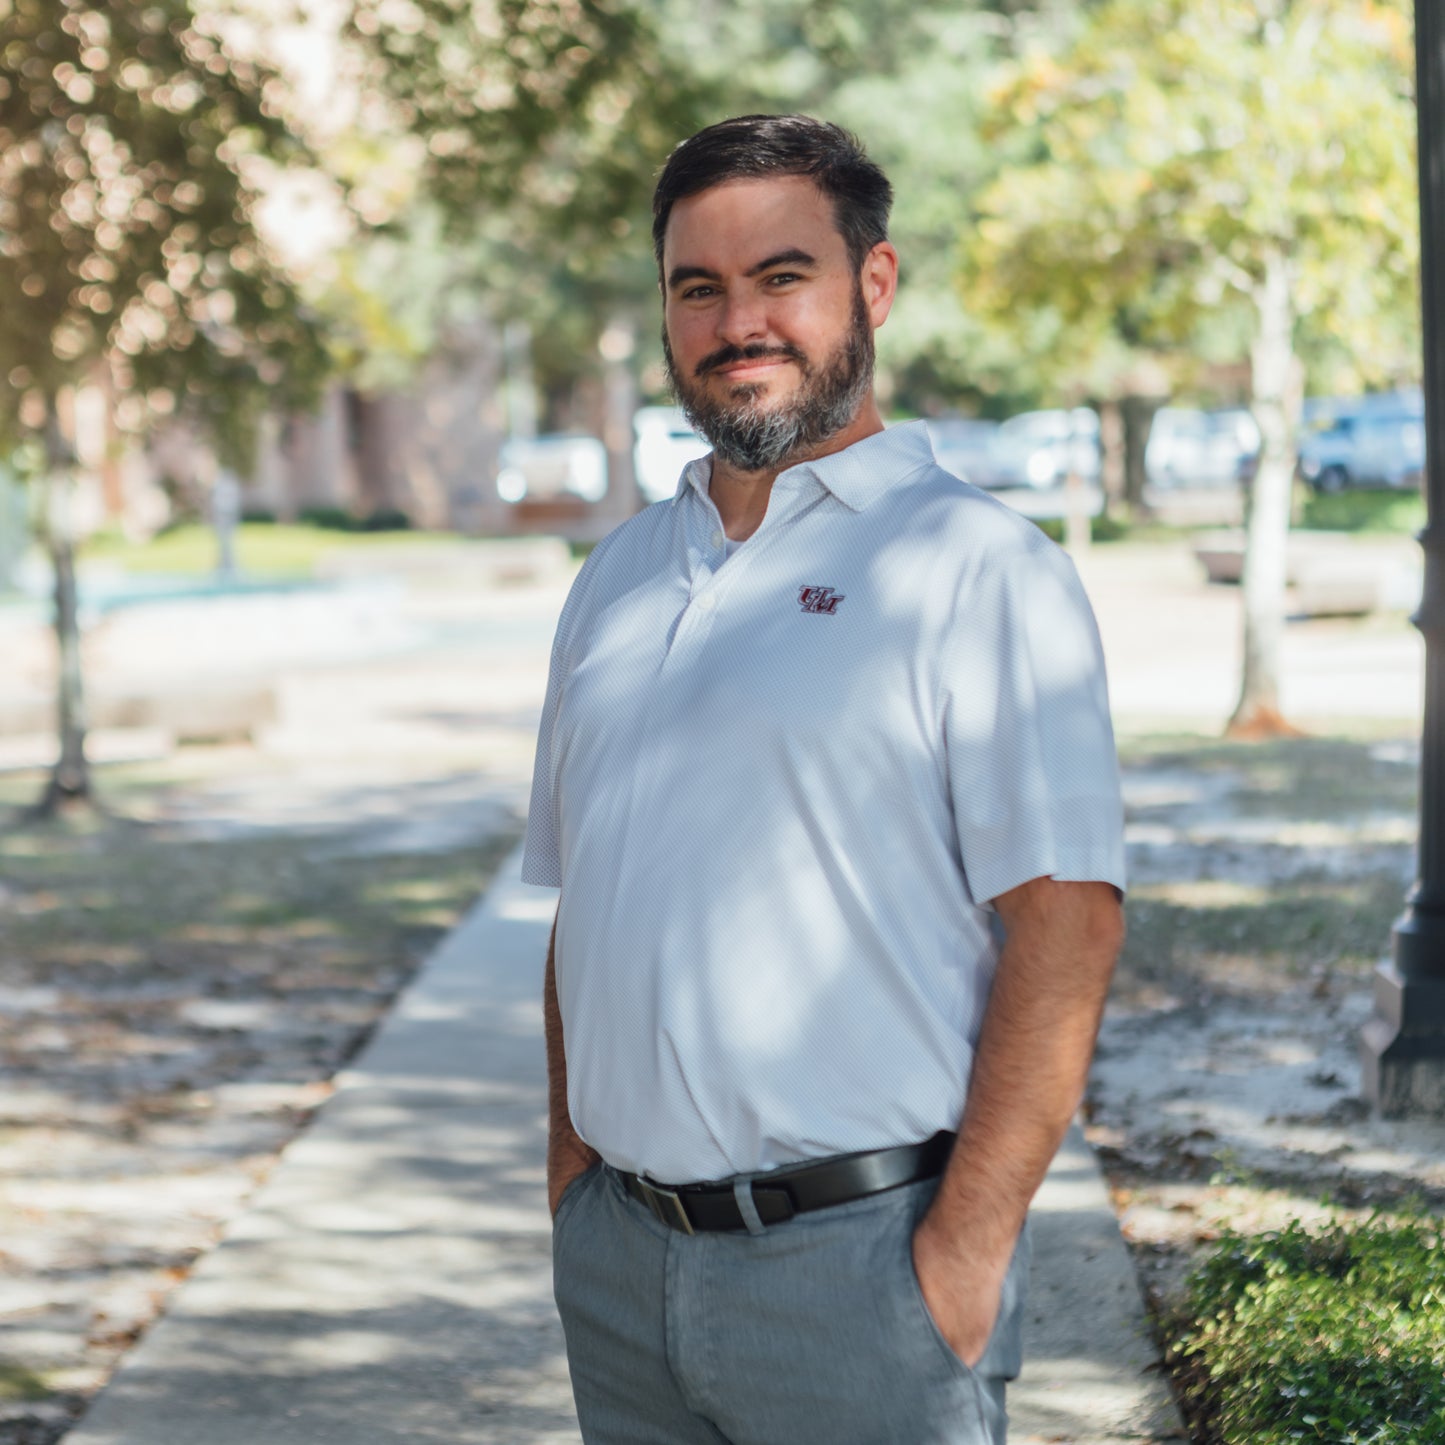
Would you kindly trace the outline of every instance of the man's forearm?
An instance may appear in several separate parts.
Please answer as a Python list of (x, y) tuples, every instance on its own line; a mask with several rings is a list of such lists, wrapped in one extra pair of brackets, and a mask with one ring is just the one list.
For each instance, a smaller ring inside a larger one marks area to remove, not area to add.
[[(997, 901), (1007, 931), (974, 1062), (958, 1141), (914, 1248), (921, 1281), (941, 1326), (954, 1308), (966, 1315), (968, 1305), (945, 1298), (952, 1290), (994, 1303), (1028, 1208), (1082, 1096), (1110, 976), (1122, 938), (1122, 917), (1114, 890), (1107, 884), (1062, 883), (1040, 878)], [(970, 1341), (954, 1341), (967, 1359)]]
[(579, 1138), (571, 1122), (567, 1096), (567, 1080), (562, 1025), (555, 980), (556, 926), (554, 922), (546, 963), (543, 1001), (549, 1101), (549, 1123), (547, 1165), (549, 1208), (554, 1215), (562, 1195), (570, 1181), (598, 1160), (599, 1156)]

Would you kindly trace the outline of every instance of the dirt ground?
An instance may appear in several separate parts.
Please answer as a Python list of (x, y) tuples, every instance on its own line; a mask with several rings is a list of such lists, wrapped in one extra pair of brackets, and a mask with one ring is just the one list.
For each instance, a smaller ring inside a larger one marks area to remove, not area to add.
[(431, 649), (277, 673), (279, 715), (254, 746), (191, 747), (96, 771), (108, 818), (83, 817), (52, 828), (20, 823), (17, 810), (40, 792), (39, 771), (0, 774), (0, 1445), (50, 1445), (61, 1437), (198, 1256), (218, 1239), (426, 955), (479, 896), (520, 833), (550, 626), (562, 594), (554, 590), (523, 597), (425, 595), (411, 612), (438, 637)]
[(1102, 1157), (1145, 1292), (1157, 1309), (1173, 1295), (1192, 1256), (1226, 1224), (1249, 1230), (1339, 1210), (1361, 1216), (1412, 1197), (1438, 1210), (1445, 1202), (1445, 1124), (1388, 1124), (1373, 1118), (1360, 1096), (1359, 1031), (1371, 1012), (1371, 979), (1414, 874), (1418, 743), (1383, 729), (1374, 737), (1322, 737), (1257, 746), (1145, 738), (1124, 745), (1131, 871), (1129, 938), (1108, 1009), (1087, 1096), (1088, 1136)]
[(157, 1312), (171, 1288), (241, 1207), (421, 961), (476, 897), (516, 836), (515, 820), (461, 844), (447, 836), (440, 847), (376, 852), (364, 826), (306, 832), (208, 827), (167, 815), (195, 810), (195, 779), (133, 768), (107, 780), (107, 799), (121, 816), (51, 829), (11, 826), (0, 839), (0, 1092), (0, 1443), (46, 1445), (56, 1439)]
[[(53, 830), (0, 826), (0, 1445), (53, 1445), (200, 1253), (237, 1212), (434, 941), (475, 897), (520, 825), (551, 624), (562, 592), (531, 596), (432, 594), (412, 615), (446, 644), (377, 662), (286, 673), (278, 721), (257, 748), (197, 748), (101, 772), (114, 819)], [(1418, 641), (1399, 617), (1293, 625), (1287, 644), (1286, 704), (1307, 715), (1316, 737), (1252, 748), (1211, 742), (1229, 705), (1237, 651), (1237, 596), (1202, 586), (1186, 554), (1098, 549), (1083, 570), (1101, 619), (1117, 707), (1132, 720), (1123, 742), (1131, 867), (1130, 936), (1102, 1034), (1085, 1111), (1146, 1290), (1158, 1304), (1174, 1291), (1191, 1255), (1226, 1223), (1261, 1226), (1335, 1205), (1363, 1212), (1412, 1194), (1445, 1205), (1445, 1127), (1378, 1124), (1359, 1100), (1358, 1033), (1370, 1010), (1370, 978), (1413, 873), (1418, 725), (1404, 722), (1418, 698)], [(0, 812), (35, 796), (38, 774), (0, 774)], [(1330, 711), (1377, 720), (1342, 726)]]
[[(106, 770), (104, 794), (117, 817), (50, 830), (10, 827), (0, 839), (0, 1152), (0, 1445), (53, 1445), (195, 1260), (240, 1208), (431, 946), (470, 903), (518, 832), (516, 782), (416, 764), (401, 778), (334, 762), (301, 778), (282, 761), (236, 748), (188, 750), (163, 763)], [(1357, 1035), (1370, 1010), (1370, 977), (1413, 872), (1417, 746), (1383, 728), (1375, 734), (1239, 747), (1190, 736), (1133, 738), (1123, 745), (1131, 863), (1130, 930), (1092, 1073), (1085, 1112), (1148, 1297), (1162, 1308), (1194, 1255), (1225, 1224), (1262, 1227), (1340, 1206), (1360, 1214), (1410, 1196), (1445, 1204), (1445, 1128), (1373, 1122), (1358, 1095)], [(33, 777), (0, 779), (0, 807), (30, 795)]]

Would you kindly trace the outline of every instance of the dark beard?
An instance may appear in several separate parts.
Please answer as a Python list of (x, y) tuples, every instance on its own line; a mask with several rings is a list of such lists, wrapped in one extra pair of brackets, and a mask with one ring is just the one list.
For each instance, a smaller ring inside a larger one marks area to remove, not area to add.
[(852, 422), (871, 388), (874, 366), (873, 334), (861, 288), (855, 288), (849, 332), (843, 343), (820, 370), (815, 368), (802, 351), (793, 345), (725, 347), (703, 359), (695, 370), (697, 380), (718, 366), (777, 356), (787, 357), (802, 370), (803, 383), (791, 399), (779, 407), (766, 408), (757, 404), (764, 391), (763, 386), (744, 384), (734, 387), (731, 396), (718, 398), (684, 381), (678, 372), (664, 326), (662, 338), (671, 389), (691, 425), (712, 445), (715, 455), (728, 466), (741, 472), (775, 471), (812, 452)]

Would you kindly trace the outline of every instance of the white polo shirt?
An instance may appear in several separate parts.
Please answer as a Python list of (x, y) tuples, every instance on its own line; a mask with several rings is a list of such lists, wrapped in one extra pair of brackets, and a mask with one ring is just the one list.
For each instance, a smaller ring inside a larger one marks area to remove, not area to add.
[(675, 499), (654, 504), (609, 535), (586, 560), (559, 620), (538, 748), (522, 877), (561, 888), (556, 965), (572, 1120), (580, 1136), (613, 1165), (674, 1183), (725, 1177), (819, 1156), (917, 1141), (958, 1124), (998, 951), (991, 898), (1037, 876), (1124, 884), (1121, 800), (1098, 633), (1072, 564), (1033, 524), (935, 465), (924, 425), (896, 427), (777, 477), (763, 525), (731, 559), (709, 489), (710, 459), (689, 464)]

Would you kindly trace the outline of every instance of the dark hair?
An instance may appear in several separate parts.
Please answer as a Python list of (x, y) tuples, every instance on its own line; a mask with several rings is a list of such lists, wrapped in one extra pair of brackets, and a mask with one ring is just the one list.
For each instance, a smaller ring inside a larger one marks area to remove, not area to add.
[(887, 239), (887, 226), (893, 188), (881, 168), (869, 159), (857, 138), (839, 126), (802, 115), (743, 115), (709, 126), (675, 147), (662, 170), (653, 197), (653, 243), (659, 271), (662, 263), (665, 230), (674, 203), (729, 180), (781, 176), (807, 176), (833, 204), (836, 224), (855, 270), (875, 245)]

